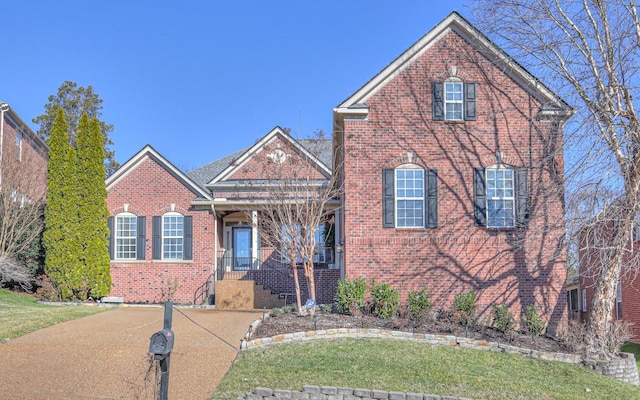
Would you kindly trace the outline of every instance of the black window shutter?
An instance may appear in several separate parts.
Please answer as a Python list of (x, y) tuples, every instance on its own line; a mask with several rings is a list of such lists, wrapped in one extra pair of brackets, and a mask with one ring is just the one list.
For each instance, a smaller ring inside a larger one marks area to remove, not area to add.
[(192, 232), (193, 230), (193, 225), (192, 216), (185, 216), (183, 223), (184, 235), (184, 239), (183, 260), (192, 260), (193, 258), (192, 254), (193, 240)]
[(109, 240), (108, 247), (110, 258), (110, 260), (114, 260), (114, 217), (110, 216), (107, 220), (108, 227), (109, 231)]
[(529, 202), (528, 179), (528, 169), (517, 169), (516, 172), (517, 197), (516, 201), (516, 216), (517, 226), (525, 226), (529, 218)]
[(444, 93), (443, 82), (432, 82), (432, 103), (433, 113), (432, 120), (444, 120)]
[(485, 168), (480, 167), (474, 167), (473, 172), (474, 205), (474, 218), (476, 226), (487, 226), (486, 193)]
[(437, 170), (433, 169), (426, 171), (426, 181), (425, 187), (427, 188), (426, 195), (426, 213), (427, 219), (426, 223), (428, 228), (433, 229), (438, 227), (438, 210), (437, 187)]
[(476, 114), (476, 83), (464, 83), (464, 119), (467, 120), (475, 121), (477, 117)]
[(152, 216), (152, 257), (154, 260), (158, 260), (162, 258), (162, 241), (161, 228), (162, 230), (161, 217), (159, 216)]
[(383, 182), (383, 197), (382, 201), (383, 205), (383, 227), (387, 228), (391, 227), (392, 229), (395, 225), (395, 202), (394, 183), (395, 173), (394, 169), (383, 169), (382, 184)]
[(145, 260), (146, 238), (146, 217), (142, 216), (143, 217), (137, 216), (137, 224), (136, 259), (139, 260)]

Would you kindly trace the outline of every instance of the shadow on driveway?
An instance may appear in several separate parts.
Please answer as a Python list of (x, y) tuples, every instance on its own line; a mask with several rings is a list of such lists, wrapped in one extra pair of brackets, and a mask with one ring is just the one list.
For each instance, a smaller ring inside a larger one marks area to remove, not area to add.
[[(132, 307), (122, 306), (109, 311), (58, 324), (29, 334), (0, 345), (0, 386), (3, 399), (153, 399), (157, 389), (155, 365), (149, 362), (149, 337), (163, 327), (164, 307)], [(170, 362), (169, 399), (209, 399), (233, 361), (250, 324), (261, 316), (260, 312), (227, 311), (181, 308), (180, 311), (205, 328), (198, 326), (176, 310), (173, 311), (173, 330), (175, 334), (175, 343)], [(235, 347), (231, 347), (206, 330), (211, 331)]]

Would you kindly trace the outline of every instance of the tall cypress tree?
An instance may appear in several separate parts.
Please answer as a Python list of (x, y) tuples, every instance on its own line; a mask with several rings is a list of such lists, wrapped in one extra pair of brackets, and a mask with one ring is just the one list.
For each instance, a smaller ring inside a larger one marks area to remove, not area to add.
[(45, 230), (43, 234), (43, 244), (45, 248), (45, 271), (59, 289), (62, 299), (69, 299), (75, 297), (77, 293), (74, 287), (78, 282), (81, 265), (79, 264), (77, 195), (75, 152), (69, 143), (67, 123), (62, 109), (60, 108), (53, 124), (48, 144), (50, 149), (48, 165), (47, 188), (47, 202), (45, 210)]
[(106, 174), (104, 164), (105, 156), (99, 122), (95, 116), (89, 122), (89, 118), (85, 112), (80, 119), (76, 141), (77, 151), (77, 170), (82, 173), (78, 173), (78, 208), (81, 255), (79, 260), (83, 265), (84, 276), (89, 295), (96, 297), (101, 297), (106, 295), (111, 291), (110, 260), (108, 249), (109, 232), (107, 224), (108, 210), (106, 203), (107, 192), (105, 182)]

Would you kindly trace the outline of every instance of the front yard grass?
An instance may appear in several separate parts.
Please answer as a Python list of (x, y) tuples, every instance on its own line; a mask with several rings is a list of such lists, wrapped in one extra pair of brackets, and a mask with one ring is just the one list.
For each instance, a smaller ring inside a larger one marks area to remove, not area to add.
[(627, 342), (626, 344), (622, 346), (621, 351), (623, 352), (630, 353), (634, 354), (637, 364), (640, 369), (640, 344), (631, 342)]
[(640, 399), (640, 388), (599, 375), (594, 372), (567, 364), (531, 359), (516, 355), (378, 339), (335, 339), (337, 340), (289, 344), (242, 352), (213, 395), (214, 400), (233, 400), (259, 387), (300, 391), (304, 385), (348, 387), (431, 394), (482, 399)]
[(15, 293), (0, 289), (0, 343), (11, 340), (23, 335), (58, 323), (96, 313), (105, 311), (111, 308), (101, 307), (57, 306), (39, 304), (34, 297), (27, 295)]

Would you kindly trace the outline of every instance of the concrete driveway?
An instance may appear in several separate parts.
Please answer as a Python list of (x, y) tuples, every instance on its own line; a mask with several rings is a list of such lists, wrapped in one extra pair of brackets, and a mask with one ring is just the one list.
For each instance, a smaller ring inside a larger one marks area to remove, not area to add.
[[(130, 307), (122, 306), (113, 310), (58, 324), (32, 333), (0, 345), (0, 398), (7, 399), (152, 399), (157, 388), (155, 381), (156, 377), (148, 352), (150, 335), (163, 328), (164, 307)], [(169, 399), (209, 399), (218, 384), (234, 360), (242, 339), (251, 323), (261, 316), (261, 312), (223, 311), (203, 309), (179, 309), (187, 316), (234, 346), (234, 349), (174, 309), (173, 314), (173, 330), (175, 334), (175, 345), (170, 360)]]

